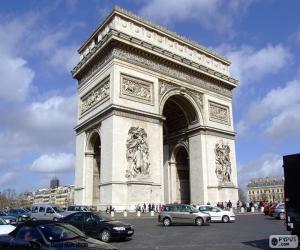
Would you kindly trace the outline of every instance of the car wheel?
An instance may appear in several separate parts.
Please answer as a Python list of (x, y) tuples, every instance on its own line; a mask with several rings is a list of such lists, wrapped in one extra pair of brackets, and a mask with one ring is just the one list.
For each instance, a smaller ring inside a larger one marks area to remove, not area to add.
[(203, 225), (204, 222), (202, 218), (199, 217), (195, 219), (195, 223), (198, 227), (199, 226)]
[(285, 213), (281, 213), (283, 212), (279, 213), (279, 218), (280, 220), (284, 220), (285, 218)]
[(106, 229), (104, 230), (100, 233), (100, 240), (104, 242), (109, 242), (111, 239), (111, 233)]
[(30, 220), (35, 221), (37, 220), (37, 219), (35, 217)]
[(222, 217), (222, 222), (224, 223), (228, 223), (230, 221), (228, 216), (226, 215)]
[(166, 226), (166, 227), (171, 225), (171, 220), (168, 218), (164, 218), (163, 221), (163, 225)]

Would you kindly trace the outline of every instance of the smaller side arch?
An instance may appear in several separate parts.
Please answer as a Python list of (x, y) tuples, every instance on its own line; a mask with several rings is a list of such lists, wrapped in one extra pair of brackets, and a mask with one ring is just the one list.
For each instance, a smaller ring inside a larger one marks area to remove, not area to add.
[(100, 146), (101, 144), (101, 138), (100, 129), (94, 129), (87, 134), (86, 143), (85, 152), (92, 152), (94, 151), (94, 147), (98, 139), (100, 140)]

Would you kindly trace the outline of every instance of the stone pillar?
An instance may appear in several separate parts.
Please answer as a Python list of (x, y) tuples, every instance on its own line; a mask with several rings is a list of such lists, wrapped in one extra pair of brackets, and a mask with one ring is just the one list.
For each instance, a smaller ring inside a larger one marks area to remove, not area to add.
[(206, 161), (205, 140), (205, 136), (200, 134), (189, 136), (189, 143), (190, 177), (190, 186), (191, 204), (198, 204), (202, 203), (207, 202), (207, 176)]
[(177, 198), (176, 190), (176, 162), (174, 161), (169, 161), (169, 175), (170, 191), (170, 203), (171, 203), (175, 202)]
[(84, 203), (82, 204), (89, 205), (89, 206), (94, 204), (92, 204), (93, 200), (93, 177), (94, 159), (94, 153), (90, 152), (86, 152), (85, 155), (85, 194)]

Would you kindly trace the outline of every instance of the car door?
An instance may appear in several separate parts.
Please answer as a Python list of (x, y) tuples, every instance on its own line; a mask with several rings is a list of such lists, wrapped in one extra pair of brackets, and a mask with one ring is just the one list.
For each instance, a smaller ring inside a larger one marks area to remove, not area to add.
[(63, 221), (72, 225), (79, 229), (80, 231), (84, 232), (83, 223), (84, 225), (84, 214), (79, 212), (80, 213), (75, 213), (69, 216), (63, 220)]
[(53, 220), (54, 213), (55, 211), (51, 208), (53, 207), (47, 206), (46, 208), (46, 212), (45, 219)]
[(210, 212), (211, 220), (214, 221), (220, 221), (222, 218), (222, 212), (219, 208), (213, 207), (212, 207)]
[(192, 216), (188, 210), (187, 206), (185, 205), (180, 205), (176, 206), (177, 208), (177, 214), (178, 222), (185, 223), (187, 223), (191, 222), (191, 218)]
[(37, 217), (37, 219), (41, 220), (46, 219), (46, 211), (45, 206), (40, 206), (39, 209)]
[(84, 213), (84, 222), (83, 224), (84, 232), (88, 235), (94, 238), (97, 237), (101, 229), (98, 227), (102, 226), (100, 224), (99, 218), (98, 218), (92, 213), (91, 213), (87, 212), (89, 213)]

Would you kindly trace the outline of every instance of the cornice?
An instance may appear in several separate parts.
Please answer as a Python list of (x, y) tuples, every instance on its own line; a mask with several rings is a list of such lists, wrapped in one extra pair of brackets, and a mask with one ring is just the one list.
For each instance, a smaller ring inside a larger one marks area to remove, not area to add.
[(75, 78), (84, 67), (111, 41), (115, 39), (120, 42), (124, 42), (128, 43), (129, 42), (140, 48), (168, 59), (174, 62), (182, 64), (200, 71), (205, 74), (226, 82), (231, 85), (233, 88), (237, 86), (238, 81), (235, 79), (219, 72), (210, 68), (178, 55), (169, 51), (163, 49), (159, 47), (146, 42), (134, 37), (128, 35), (122, 32), (118, 31), (112, 28), (90, 51), (73, 69), (71, 72), (74, 78)]
[(196, 48), (202, 52), (206, 54), (214, 57), (220, 60), (229, 65), (230, 65), (230, 63), (227, 58), (222, 56), (218, 54), (214, 51), (194, 41), (167, 29), (165, 27), (155, 24), (152, 22), (127, 10), (124, 9), (119, 6), (115, 6), (112, 11), (108, 14), (104, 20), (85, 41), (80, 47), (78, 51), (80, 54), (93, 39), (98, 32), (101, 31), (104, 27), (115, 15), (119, 15), (126, 18), (139, 23), (139, 24), (144, 25), (153, 30), (158, 31), (172, 38), (173, 39), (175, 38), (188, 45)]

